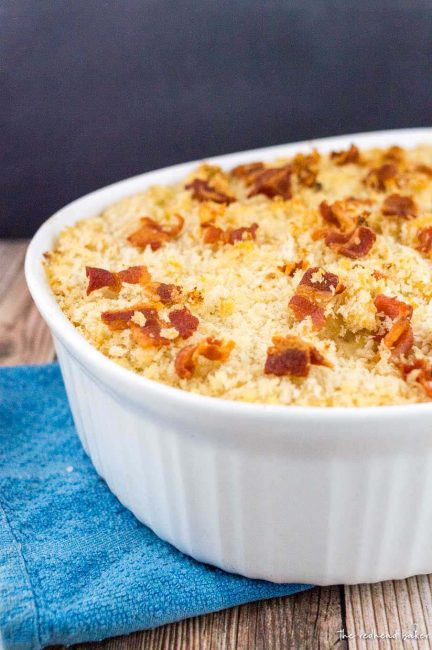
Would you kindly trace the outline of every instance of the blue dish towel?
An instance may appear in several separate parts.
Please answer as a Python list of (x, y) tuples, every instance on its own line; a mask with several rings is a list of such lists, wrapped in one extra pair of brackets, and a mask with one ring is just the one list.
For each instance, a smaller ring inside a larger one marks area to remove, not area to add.
[(55, 363), (47, 366), (7, 368), (0, 370), (0, 633), (5, 649), (34, 650), (53, 644), (69, 644), (100, 639), (148, 628), (251, 601), (294, 593), (306, 589), (308, 585), (290, 584), (278, 585), (234, 575), (195, 561), (161, 540), (122, 506), (95, 472), (76, 435), (59, 368)]

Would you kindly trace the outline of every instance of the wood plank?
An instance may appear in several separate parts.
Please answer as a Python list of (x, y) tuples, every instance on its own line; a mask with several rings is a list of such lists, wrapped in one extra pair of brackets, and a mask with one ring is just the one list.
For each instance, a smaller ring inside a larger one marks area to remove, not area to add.
[(4, 241), (0, 240), (0, 300), (8, 291), (12, 281), (23, 266), (25, 251), (28, 244), (24, 241), (20, 240)]
[(346, 648), (346, 643), (339, 641), (337, 631), (343, 627), (341, 604), (341, 595), (339, 587), (316, 588), (291, 597), (274, 599), (241, 607), (239, 617), (238, 648), (245, 650), (252, 648), (259, 650), (277, 650), (281, 648), (290, 650), (307, 649), (315, 649)]
[[(75, 647), (80, 650), (221, 650), (309, 649), (346, 648), (346, 644), (338, 642), (337, 631), (343, 627), (340, 589), (336, 587), (314, 589), (291, 597), (273, 599), (230, 609), (150, 630), (93, 644), (81, 644)], [(26, 242), (0, 242), (0, 365), (49, 362), (53, 359), (54, 351), (50, 335), (30, 297), (24, 280), (23, 265)]]
[[(409, 638), (409, 635), (428, 635), (432, 640), (432, 576), (416, 576), (406, 580), (390, 581), (369, 585), (359, 585), (345, 587), (346, 630), (356, 638), (349, 639), (349, 650), (428, 650), (431, 646), (430, 638)], [(396, 637), (392, 638), (370, 639), (362, 638), (362, 634), (375, 633)], [(401, 637), (408, 634), (408, 638)]]
[(28, 243), (20, 241), (11, 243), (0, 242), (0, 365), (35, 364), (49, 362), (54, 358), (54, 350), (51, 336), (47, 327), (42, 320), (31, 298), (25, 282), (23, 269), (24, 255)]

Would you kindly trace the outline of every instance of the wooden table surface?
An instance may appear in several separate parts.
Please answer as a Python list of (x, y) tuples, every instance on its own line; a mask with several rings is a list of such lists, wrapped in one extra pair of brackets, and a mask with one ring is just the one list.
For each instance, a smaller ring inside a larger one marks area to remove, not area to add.
[[(429, 649), (432, 645), (426, 637), (401, 640), (400, 633), (412, 633), (413, 625), (417, 626), (417, 636), (432, 634), (432, 576), (418, 576), (403, 580), (367, 585), (315, 588), (291, 597), (279, 598), (238, 607), (150, 630), (93, 644), (80, 644), (74, 648), (82, 650), (232, 650), (290, 649), (294, 650), (338, 648), (352, 650), (379, 648), (388, 649)], [(37, 364), (51, 361), (55, 357), (50, 335), (29, 296), (23, 274), (23, 262), (27, 241), (0, 241), (0, 365)], [(362, 638), (363, 633), (388, 636), (380, 640)], [(341, 638), (341, 629), (347, 638)], [(398, 638), (390, 639), (396, 633)]]

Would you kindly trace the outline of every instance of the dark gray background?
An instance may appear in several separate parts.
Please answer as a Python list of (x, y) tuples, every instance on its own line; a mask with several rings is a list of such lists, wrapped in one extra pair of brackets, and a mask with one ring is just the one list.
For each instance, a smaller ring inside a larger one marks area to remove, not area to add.
[(27, 236), (56, 209), (80, 195), (123, 177), (177, 162), (247, 148), (345, 132), (431, 124), (432, 1), (281, 1), (233, 0), (185, 2), (166, 0), (0, 0), (1, 125), (0, 152), (0, 236)]

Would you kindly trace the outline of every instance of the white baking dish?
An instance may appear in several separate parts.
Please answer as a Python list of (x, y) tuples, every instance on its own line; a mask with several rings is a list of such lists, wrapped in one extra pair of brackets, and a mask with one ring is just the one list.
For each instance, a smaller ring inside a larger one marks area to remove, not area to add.
[[(157, 383), (124, 369), (102, 355), (79, 334), (62, 313), (44, 277), (41, 254), (51, 248), (59, 231), (77, 220), (95, 215), (110, 203), (155, 183), (167, 184), (179, 180), (197, 164), (190, 163), (144, 174), (115, 184), (78, 199), (51, 217), (38, 231), (27, 250), (26, 278), (35, 303), (52, 331), (79, 437), (98, 471), (123, 504), (164, 539), (195, 558), (244, 575), (278, 582), (355, 583), (394, 579), (432, 571), (432, 404), (363, 408), (323, 408), (253, 405), (200, 396)], [(222, 156), (210, 160), (227, 168), (247, 161), (268, 160), (315, 146), (322, 151), (344, 148), (353, 142), (362, 147), (432, 143), (432, 129), (415, 129), (343, 136)]]

